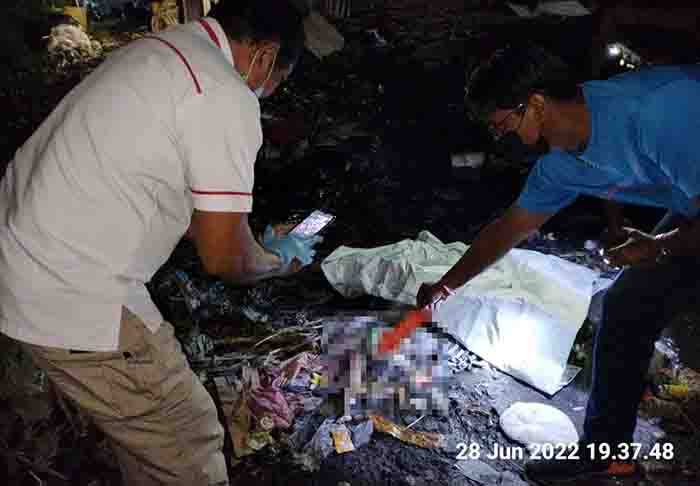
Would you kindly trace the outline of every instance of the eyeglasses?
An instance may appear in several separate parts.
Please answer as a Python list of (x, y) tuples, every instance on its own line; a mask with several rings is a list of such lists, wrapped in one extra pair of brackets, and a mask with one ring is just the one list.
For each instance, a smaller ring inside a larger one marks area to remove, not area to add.
[[(514, 109), (504, 116), (502, 120), (495, 124), (488, 123), (487, 128), (492, 137), (494, 141), (498, 141), (502, 138), (508, 133), (512, 131), (517, 131), (522, 123), (524, 118), (524, 115), (527, 109), (527, 103), (521, 103)], [(518, 115), (522, 117), (517, 127), (513, 130), (506, 132), (502, 131), (509, 118), (514, 115)]]

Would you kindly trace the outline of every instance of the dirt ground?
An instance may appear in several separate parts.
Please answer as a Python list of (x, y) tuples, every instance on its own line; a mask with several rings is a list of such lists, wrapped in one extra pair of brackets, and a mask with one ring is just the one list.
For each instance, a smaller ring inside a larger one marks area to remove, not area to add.
[[(263, 104), (266, 141), (256, 166), (255, 206), (251, 223), (258, 232), (269, 222), (290, 222), (319, 207), (336, 215), (336, 222), (324, 232), (325, 240), (318, 248), (318, 261), (340, 245), (371, 247), (414, 237), (425, 228), (444, 241), (470, 241), (480, 228), (512, 204), (527, 174), (528, 166), (490, 156), (483, 169), (454, 169), (449, 161), (452, 154), (486, 149), (486, 133), (466, 120), (463, 101), (465, 70), (496, 45), (525, 38), (542, 42), (574, 64), (584, 79), (588, 68), (587, 47), (593, 25), (590, 19), (521, 21), (502, 9), (478, 10), (468, 2), (387, 1), (384, 9), (365, 9), (335, 23), (347, 39), (345, 50), (320, 62), (306, 53), (287, 86)], [(586, 400), (586, 372), (552, 399), (487, 366), (456, 375), (451, 388), (448, 416), (425, 416), (413, 429), (446, 435), (448, 445), (438, 450), (420, 449), (376, 432), (368, 445), (348, 454), (330, 456), (316, 473), (302, 472), (281, 446), (271, 446), (231, 467), (232, 484), (346, 486), (478, 485), (461, 471), (472, 467), (468, 460), (458, 460), (459, 444), (479, 444), (485, 452), (494, 446), (513, 447), (498, 426), (499, 415), (516, 400), (550, 403), (571, 416), (580, 433)], [(0, 393), (0, 452), (10, 485), (120, 485), (118, 470), (105, 439), (88, 424), (81, 423), (68, 403), (45, 411), (41, 400), (55, 402), (49, 391), (19, 398)], [(315, 265), (292, 280), (265, 284), (250, 290), (227, 290), (234, 300), (275, 316), (281, 328), (303, 315), (310, 318), (337, 313), (360, 314), (392, 308), (389, 304), (371, 297), (348, 301), (335, 294)], [(0, 93), (9, 125), (0, 148), (0, 160), (8, 160), (63, 95), (102, 60), (97, 58), (63, 72), (41, 77), (13, 73)], [(689, 428), (640, 419), (636, 440), (648, 447), (660, 440), (676, 445), (674, 460), (630, 480), (586, 481), (585, 485), (700, 485), (700, 438)], [(183, 241), (148, 287), (166, 318), (183, 329), (192, 321), (169, 277), (179, 268), (205, 282), (191, 244)], [(544, 230), (580, 249), (585, 240), (598, 238), (604, 225), (598, 202), (583, 199), (551, 221)], [(223, 309), (220, 316), (198, 316), (203, 331), (220, 337), (246, 335), (253, 323), (232, 309)], [(699, 318), (691, 316), (677, 321), (670, 332), (680, 342), (682, 361), (700, 370)], [(522, 479), (523, 459), (484, 460), (497, 471), (510, 471)], [(659, 215), (656, 211), (632, 209), (629, 214), (634, 223), (647, 230)], [(135, 37), (120, 32), (113, 42), (121, 45)], [(398, 416), (395, 422), (406, 426), (420, 417)], [(700, 424), (700, 414), (690, 418)]]

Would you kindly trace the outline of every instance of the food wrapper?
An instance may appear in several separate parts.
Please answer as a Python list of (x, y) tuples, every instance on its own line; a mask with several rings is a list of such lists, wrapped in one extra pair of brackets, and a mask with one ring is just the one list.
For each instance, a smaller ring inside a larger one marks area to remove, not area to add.
[(331, 432), (333, 439), (335, 449), (338, 454), (341, 454), (354, 451), (355, 449), (354, 445), (351, 439), (349, 431), (344, 425), (340, 425), (335, 428)]
[(444, 438), (441, 434), (415, 431), (408, 429), (403, 429), (394, 423), (382, 417), (375, 415), (370, 416), (375, 430), (390, 435), (402, 441), (422, 448), (431, 449), (435, 449), (441, 447), (444, 442)]

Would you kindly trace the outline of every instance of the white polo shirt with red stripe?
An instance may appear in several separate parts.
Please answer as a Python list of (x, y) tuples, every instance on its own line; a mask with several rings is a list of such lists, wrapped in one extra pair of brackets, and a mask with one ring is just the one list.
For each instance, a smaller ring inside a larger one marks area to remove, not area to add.
[(255, 160), (262, 141), (259, 101), (234, 68), (231, 46), (216, 20), (206, 19), (133, 42), (117, 51), (63, 99), (59, 105), (14, 156), (0, 187), (0, 331), (18, 340), (44, 346), (95, 351), (107, 351), (117, 349), (122, 305), (141, 317), (154, 332), (163, 320), (149, 296), (145, 284), (171, 253), (189, 225), (193, 208), (205, 211), (251, 212)]

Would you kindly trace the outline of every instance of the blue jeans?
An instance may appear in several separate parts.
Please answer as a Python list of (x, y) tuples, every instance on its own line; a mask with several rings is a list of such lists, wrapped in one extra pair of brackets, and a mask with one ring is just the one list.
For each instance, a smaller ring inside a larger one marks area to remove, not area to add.
[(603, 318), (595, 336), (593, 363), (593, 382), (586, 413), (583, 441), (614, 444), (632, 442), (637, 420), (638, 409), (644, 389), (644, 381), (654, 350), (654, 344), (665, 327), (675, 315), (684, 310), (698, 308), (700, 285), (700, 256), (691, 258), (673, 258), (666, 263), (633, 267), (622, 272), (608, 291), (603, 306)]

